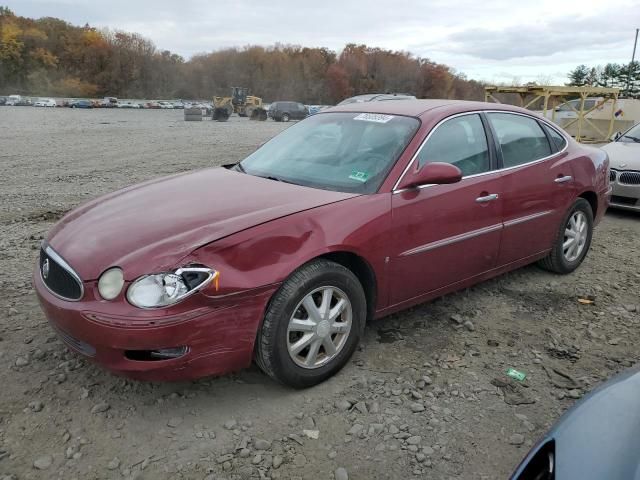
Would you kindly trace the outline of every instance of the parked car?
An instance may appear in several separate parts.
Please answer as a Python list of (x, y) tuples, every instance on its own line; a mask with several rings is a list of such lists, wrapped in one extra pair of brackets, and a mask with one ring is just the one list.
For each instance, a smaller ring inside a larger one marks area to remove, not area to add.
[(137, 103), (130, 101), (120, 101), (116, 104), (117, 108), (133, 109), (139, 109), (140, 105)]
[(306, 106), (299, 102), (285, 101), (278, 101), (270, 104), (268, 112), (268, 117), (272, 118), (273, 120), (287, 122), (291, 120), (299, 120), (308, 116), (309, 112)]
[(51, 98), (40, 98), (34, 102), (33, 106), (38, 107), (52, 107), (56, 108), (57, 104), (55, 100)]
[(345, 105), (353, 103), (362, 103), (375, 101), (398, 100), (413, 100), (417, 97), (408, 94), (388, 93), (383, 94), (379, 93), (374, 93), (372, 94), (365, 94), (352, 97), (346, 99), (337, 104), (340, 105)]
[(151, 102), (147, 102), (144, 106), (145, 109), (160, 109), (163, 107), (157, 102), (153, 101)]
[(100, 101), (98, 107), (101, 108), (116, 108), (118, 105), (118, 99), (115, 97), (104, 97), (102, 101)]
[(609, 156), (611, 163), (610, 181), (613, 188), (611, 203), (612, 207), (640, 212), (640, 123), (627, 130), (618, 134), (615, 141), (601, 147)]
[(185, 104), (181, 101), (179, 100), (173, 102), (173, 108), (176, 109), (183, 109), (185, 108)]
[(0, 97), (0, 106), (4, 106), (5, 105), (7, 101), (7, 97), (1, 96)]
[(21, 96), (22, 95), (10, 95), (7, 99), (5, 103), (5, 105), (10, 106), (32, 106), (32, 101), (30, 98)]
[(598, 388), (585, 397), (564, 414), (561, 418), (532, 449), (511, 476), (511, 480), (586, 480), (621, 479), (638, 480), (640, 476), (640, 463), (635, 441), (640, 435), (640, 371), (636, 367), (615, 377)]
[(321, 105), (307, 105), (308, 113), (310, 115), (314, 115), (318, 113), (325, 108), (327, 108), (327, 106)]
[(384, 316), (534, 262), (553, 272), (567, 274), (579, 267), (589, 250), (593, 229), (606, 210), (610, 193), (607, 156), (602, 150), (578, 144), (550, 122), (523, 109), (502, 104), (441, 100), (360, 103), (327, 109), (281, 132), (238, 164), (170, 176), (97, 198), (67, 214), (45, 237), (32, 281), (45, 314), (66, 345), (113, 371), (138, 379), (172, 380), (222, 374), (249, 366), (253, 359), (272, 378), (297, 388), (318, 384), (343, 367), (361, 340), (367, 319)]
[(171, 103), (167, 101), (159, 101), (158, 104), (159, 104), (161, 109), (174, 109), (174, 105)]
[(89, 109), (94, 108), (94, 104), (91, 100), (81, 99), (79, 100), (73, 100), (69, 105), (70, 108), (78, 108)]

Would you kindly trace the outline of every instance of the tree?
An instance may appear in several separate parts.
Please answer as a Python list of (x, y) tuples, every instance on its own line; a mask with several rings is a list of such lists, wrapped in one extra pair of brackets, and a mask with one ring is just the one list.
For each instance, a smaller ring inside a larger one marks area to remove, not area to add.
[(14, 15), (7, 7), (0, 7), (0, 89), (36, 95), (102, 96), (106, 95), (134, 98), (210, 98), (215, 95), (229, 95), (231, 87), (239, 86), (248, 87), (251, 94), (263, 97), (266, 101), (291, 100), (320, 104), (339, 101), (351, 95), (375, 92), (393, 92), (413, 94), (422, 97), (463, 98), (482, 99), (482, 84), (468, 80), (445, 65), (435, 63), (407, 52), (382, 49), (361, 44), (347, 44), (339, 54), (326, 48), (310, 48), (297, 45), (250, 46), (227, 48), (195, 56), (187, 60), (167, 50), (159, 51), (151, 41), (136, 33), (98, 29), (89, 25), (75, 26), (56, 18), (46, 17), (35, 20)]
[(348, 76), (346, 70), (341, 66), (337, 64), (332, 64), (327, 70), (326, 79), (329, 98), (332, 103), (337, 103), (350, 95), (349, 82)]
[(583, 86), (587, 85), (587, 80), (589, 76), (590, 72), (589, 68), (583, 64), (576, 67), (573, 71), (569, 72), (568, 76), (570, 81), (569, 86)]

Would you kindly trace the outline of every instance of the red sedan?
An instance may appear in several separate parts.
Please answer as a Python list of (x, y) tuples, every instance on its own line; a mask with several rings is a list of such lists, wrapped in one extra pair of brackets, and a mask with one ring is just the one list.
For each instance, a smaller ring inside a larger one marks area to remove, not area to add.
[(554, 125), (528, 111), (503, 105), (443, 100), (406, 100), (347, 105), (326, 110), (285, 130), (238, 164), (156, 179), (98, 198), (69, 213), (52, 229), (43, 245), (33, 282), (48, 321), (70, 347), (115, 372), (139, 379), (170, 380), (222, 374), (249, 366), (253, 360), (271, 377), (296, 388), (321, 382), (345, 365), (361, 338), (368, 318), (381, 317), (534, 262), (555, 273), (569, 273), (578, 267), (589, 250), (593, 229), (607, 209), (610, 195), (608, 158), (604, 152), (577, 143)]

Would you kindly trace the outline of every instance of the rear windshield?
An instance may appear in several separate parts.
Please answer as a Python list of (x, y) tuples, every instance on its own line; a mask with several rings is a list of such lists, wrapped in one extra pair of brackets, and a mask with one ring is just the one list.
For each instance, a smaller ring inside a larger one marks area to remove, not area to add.
[(292, 126), (268, 142), (241, 162), (240, 166), (246, 173), (312, 187), (351, 193), (375, 193), (418, 128), (419, 121), (411, 117), (365, 113), (334, 112), (317, 114)]

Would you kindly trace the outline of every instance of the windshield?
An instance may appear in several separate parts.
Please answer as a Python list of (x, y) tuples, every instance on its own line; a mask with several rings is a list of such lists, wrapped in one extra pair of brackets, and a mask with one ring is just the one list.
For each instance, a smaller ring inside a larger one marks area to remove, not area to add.
[(622, 136), (616, 141), (626, 143), (640, 143), (640, 123), (626, 132), (622, 134)]
[(351, 193), (372, 193), (376, 191), (397, 159), (417, 130), (420, 121), (410, 117), (364, 113), (337, 113), (319, 113), (289, 128), (271, 140), (240, 163), (240, 169), (250, 174), (312, 187)]

